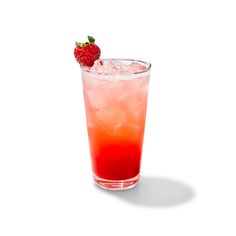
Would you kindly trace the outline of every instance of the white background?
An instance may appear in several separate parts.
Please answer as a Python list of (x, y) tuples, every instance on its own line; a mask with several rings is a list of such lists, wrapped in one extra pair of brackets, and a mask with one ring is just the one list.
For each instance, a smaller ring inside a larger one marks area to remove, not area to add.
[[(15, 235), (57, 235), (100, 235), (104, 236), (139, 235), (181, 236), (220, 235), (235, 236), (236, 202), (236, 66), (236, 13), (235, 1), (224, 0), (172, 1), (130, 1), (126, 0), (114, 1), (83, 1), (77, 0), (57, 1), (3, 0), (0, 4), (0, 236)], [(79, 65), (75, 61), (73, 54), (74, 43), (77, 39), (83, 42), (88, 34), (94, 36), (102, 51), (102, 57), (115, 57), (136, 58), (152, 62), (152, 70), (142, 168), (143, 181), (134, 190), (118, 193), (103, 191), (94, 185), (92, 181)]]

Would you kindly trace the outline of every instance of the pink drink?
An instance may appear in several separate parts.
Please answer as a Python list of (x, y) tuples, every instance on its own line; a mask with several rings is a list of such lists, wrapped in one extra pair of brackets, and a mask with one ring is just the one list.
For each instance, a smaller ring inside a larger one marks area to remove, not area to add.
[(97, 184), (108, 189), (125, 189), (133, 187), (139, 180), (145, 122), (147, 101), (149, 78), (150, 68), (150, 64), (145, 62), (130, 60), (104, 60), (103, 62), (97, 61), (90, 70), (82, 69), (82, 74), (86, 112), (87, 124), (90, 147), (94, 179)]

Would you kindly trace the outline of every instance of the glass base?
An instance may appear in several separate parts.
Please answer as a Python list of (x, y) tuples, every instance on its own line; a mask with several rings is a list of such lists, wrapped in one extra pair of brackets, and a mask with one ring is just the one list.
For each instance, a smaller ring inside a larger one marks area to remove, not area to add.
[(140, 179), (140, 175), (135, 176), (134, 178), (123, 180), (108, 180), (100, 178), (95, 175), (93, 175), (94, 180), (97, 185), (105, 189), (112, 190), (125, 190), (133, 188), (139, 181)]

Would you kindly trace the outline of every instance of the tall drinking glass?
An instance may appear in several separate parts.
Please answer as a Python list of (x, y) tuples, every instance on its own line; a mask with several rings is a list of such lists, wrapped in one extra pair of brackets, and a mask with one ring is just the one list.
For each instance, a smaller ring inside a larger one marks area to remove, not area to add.
[[(93, 71), (82, 68), (82, 76), (87, 125), (93, 174), (95, 183), (104, 188), (116, 190), (128, 189), (133, 187), (140, 180), (140, 171), (143, 141), (145, 124), (148, 90), (151, 64), (143, 61), (126, 59), (106, 59), (102, 62), (108, 66), (118, 65), (115, 71), (110, 70), (101, 72)], [(126, 69), (119, 70), (119, 66)]]

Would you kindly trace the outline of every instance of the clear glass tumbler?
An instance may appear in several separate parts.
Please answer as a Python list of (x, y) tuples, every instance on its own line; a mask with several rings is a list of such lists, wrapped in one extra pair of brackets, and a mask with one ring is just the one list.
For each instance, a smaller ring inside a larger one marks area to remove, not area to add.
[(82, 68), (82, 76), (87, 125), (94, 181), (101, 187), (108, 189), (119, 190), (133, 188), (140, 178), (140, 171), (143, 141), (144, 134), (149, 80), (151, 64), (143, 61), (127, 59), (105, 59), (104, 63), (108, 65), (116, 63), (124, 65), (129, 69), (125, 72), (120, 73), (116, 71), (111, 73), (110, 71), (100, 73)]

